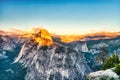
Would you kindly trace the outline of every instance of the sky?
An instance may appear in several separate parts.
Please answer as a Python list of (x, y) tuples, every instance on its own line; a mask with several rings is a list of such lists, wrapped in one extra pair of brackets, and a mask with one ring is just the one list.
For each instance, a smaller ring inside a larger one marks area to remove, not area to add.
[(27, 30), (34, 27), (42, 27), (46, 29), (51, 32), (59, 34), (82, 34), (94, 32), (103, 31), (117, 32), (120, 31), (120, 0), (0, 0), (0, 29), (5, 30), (11, 29), (12, 28), (24, 30)]

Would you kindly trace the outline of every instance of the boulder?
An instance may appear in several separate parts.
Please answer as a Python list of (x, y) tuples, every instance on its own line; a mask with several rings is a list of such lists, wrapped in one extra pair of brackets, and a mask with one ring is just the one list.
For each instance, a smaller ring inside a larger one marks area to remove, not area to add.
[(104, 71), (105, 70), (103, 70), (90, 73), (87, 77), (88, 80), (120, 80), (118, 75), (110, 69), (108, 69)]

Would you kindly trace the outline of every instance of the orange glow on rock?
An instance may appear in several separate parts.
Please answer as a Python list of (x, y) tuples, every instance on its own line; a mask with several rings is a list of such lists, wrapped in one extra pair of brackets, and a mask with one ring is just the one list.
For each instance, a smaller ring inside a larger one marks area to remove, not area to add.
[(34, 33), (32, 35), (32, 39), (40, 45), (44, 46), (47, 45), (48, 46), (52, 44), (53, 42), (50, 34), (47, 30), (43, 29), (39, 29)]
[[(39, 44), (40, 45), (50, 45), (54, 43), (52, 39), (51, 34), (54, 38), (58, 38), (62, 41), (61, 42), (69, 43), (70, 42), (77, 41), (82, 40), (80, 41), (85, 40), (85, 38), (93, 37), (91, 39), (91, 40), (95, 40), (104, 39), (114, 38), (118, 36), (120, 36), (120, 32), (107, 32), (103, 31), (103, 32), (90, 33), (82, 35), (78, 34), (74, 35), (58, 35), (49, 33), (46, 29), (40, 28), (34, 28), (32, 30), (28, 30), (24, 31), (26, 30), (23, 31), (14, 29), (11, 30), (13, 31), (4, 31), (0, 30), (0, 35), (8, 35), (13, 36), (13, 35), (24, 38), (28, 38), (33, 39), (31, 40)], [(100, 36), (104, 36), (103, 37), (99, 37)], [(95, 36), (99, 36), (97, 37)]]
[(60, 35), (60, 38), (62, 42), (64, 42), (68, 43), (73, 41), (77, 41), (81, 40), (90, 36), (90, 37), (99, 36), (105, 36), (102, 38), (96, 37), (91, 39), (91, 40), (95, 40), (104, 39), (114, 38), (118, 36), (120, 36), (120, 32), (98, 32), (96, 33), (92, 33), (81, 35)]
[(64, 42), (68, 43), (73, 41), (77, 41), (83, 38), (83, 36), (73, 35), (64, 35), (60, 36), (62, 42)]

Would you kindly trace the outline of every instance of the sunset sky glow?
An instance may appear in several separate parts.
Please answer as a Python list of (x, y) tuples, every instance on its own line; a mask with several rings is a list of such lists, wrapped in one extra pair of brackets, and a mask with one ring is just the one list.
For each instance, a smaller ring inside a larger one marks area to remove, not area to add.
[(120, 0), (18, 0), (0, 0), (0, 29), (6, 30), (12, 28), (20, 29), (22, 30), (26, 30), (30, 28), (42, 26), (48, 30), (48, 31), (60, 34), (78, 34), (78, 33), (82, 34), (100, 31), (108, 31), (113, 32), (120, 31)]

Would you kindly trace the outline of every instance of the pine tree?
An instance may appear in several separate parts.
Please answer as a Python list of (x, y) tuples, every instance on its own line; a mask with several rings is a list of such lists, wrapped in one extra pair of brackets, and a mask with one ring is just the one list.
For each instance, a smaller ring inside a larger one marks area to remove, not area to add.
[(106, 47), (104, 46), (100, 48), (101, 55), (102, 61), (103, 65), (104, 64), (106, 56), (108, 53), (108, 51)]
[(115, 72), (119, 75), (120, 75), (120, 63), (116, 65)]
[(118, 63), (120, 63), (119, 57), (115, 54), (111, 55), (113, 56), (107, 58), (106, 62), (102, 65), (102, 68), (103, 70), (115, 67)]

